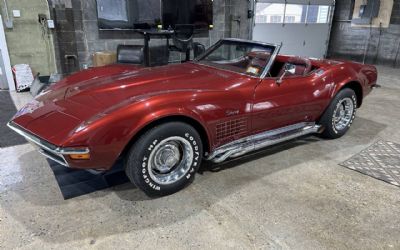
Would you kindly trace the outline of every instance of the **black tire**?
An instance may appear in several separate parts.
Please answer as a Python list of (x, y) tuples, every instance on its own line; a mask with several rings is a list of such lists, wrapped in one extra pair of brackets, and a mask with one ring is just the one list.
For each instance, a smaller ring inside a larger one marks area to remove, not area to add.
[[(199, 133), (191, 126), (182, 122), (169, 122), (153, 127), (144, 134), (133, 144), (128, 153), (125, 160), (125, 171), (129, 179), (133, 183), (150, 197), (156, 197), (168, 195), (176, 192), (182, 189), (192, 182), (201, 163), (203, 152), (202, 142)], [(169, 173), (163, 172), (153, 166), (157, 166), (170, 168)], [(171, 176), (177, 180), (171, 183), (167, 183)], [(172, 163), (165, 163), (172, 159)], [(171, 154), (173, 156), (170, 160)], [(174, 164), (174, 166), (168, 166)]]
[[(348, 130), (353, 122), (355, 117), (357, 105), (357, 97), (354, 91), (349, 88), (345, 88), (340, 91), (333, 99), (327, 109), (326, 109), (319, 122), (319, 124), (323, 126), (324, 130), (321, 136), (325, 138), (335, 139), (340, 137), (344, 135)], [(349, 120), (343, 125), (343, 129), (338, 126), (335, 126), (335, 118), (334, 120), (335, 111), (343, 104), (342, 102), (346, 100), (351, 100), (353, 107), (352, 113), (348, 112), (349, 114)]]

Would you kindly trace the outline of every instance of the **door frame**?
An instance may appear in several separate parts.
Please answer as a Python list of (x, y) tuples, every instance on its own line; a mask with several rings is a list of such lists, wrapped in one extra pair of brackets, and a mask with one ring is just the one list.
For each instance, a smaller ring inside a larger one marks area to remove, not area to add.
[(0, 14), (0, 47), (1, 55), (0, 55), (3, 61), (4, 67), (5, 72), (4, 73), (6, 77), (9, 91), (15, 91), (15, 86), (13, 78), (13, 76), (11, 68), (11, 64), (7, 45), (4, 28), (2, 16)]

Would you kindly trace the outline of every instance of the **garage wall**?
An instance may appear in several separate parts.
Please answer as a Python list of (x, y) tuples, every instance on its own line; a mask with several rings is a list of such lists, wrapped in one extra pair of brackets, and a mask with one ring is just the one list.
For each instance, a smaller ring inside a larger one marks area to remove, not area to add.
[(250, 32), (251, 33), (253, 28), (252, 23), (252, 19), (248, 17), (248, 10), (253, 8), (252, 3), (253, 0), (229, 0), (231, 1), (226, 1), (229, 6), (227, 13), (227, 22), (229, 34), (226, 36), (229, 37), (247, 39), (251, 38)]
[[(58, 52), (58, 64), (62, 72), (66, 74), (76, 71), (79, 68), (92, 65), (92, 56), (94, 52), (107, 50), (112, 51), (116, 51), (118, 44), (143, 44), (142, 36), (132, 31), (99, 31), (97, 23), (97, 13), (95, 0), (50, 0), (52, 16), (54, 17), (56, 24), (56, 45)], [(210, 31), (202, 34), (196, 35), (195, 40), (203, 44), (207, 47), (224, 37), (248, 38), (250, 19), (247, 19), (247, 10), (249, 1), (245, 0), (213, 0), (213, 7), (214, 28)], [(153, 39), (150, 45), (165, 44), (165, 40)], [(173, 53), (172, 57), (180, 56), (178, 53)], [(74, 63), (73, 54), (78, 62)]]
[[(120, 44), (133, 44), (138, 45), (143, 44), (143, 39), (141, 35), (131, 31), (118, 31), (116, 30), (106, 31), (98, 29), (96, 2), (95, 0), (84, 0), (82, 1), (73, 1), (73, 7), (74, 11), (81, 10), (82, 17), (77, 17), (77, 20), (82, 20), (82, 25), (76, 29), (76, 33), (80, 41), (77, 42), (78, 55), (81, 66), (84, 64), (91, 65), (92, 56), (94, 52), (107, 50), (112, 51), (116, 51), (117, 46)], [(203, 44), (209, 45), (209, 34), (205, 33), (198, 36), (197, 40)], [(149, 45), (157, 45), (161, 44), (165, 45), (166, 41), (161, 39), (152, 39)]]
[[(9, 52), (11, 64), (12, 65), (24, 63), (29, 64), (35, 72), (39, 72), (43, 75), (48, 75), (56, 71), (54, 53), (53, 38), (51, 33), (48, 35), (43, 33), (42, 27), (38, 21), (38, 14), (45, 14), (49, 18), (49, 8), (46, 0), (7, 0), (8, 9), (8, 13), (13, 22), (13, 29), (5, 28), (5, 34)], [(0, 1), (0, 5), (2, 12), (3, 20), (6, 20), (6, 15), (4, 1)], [(21, 13), (21, 17), (12, 18), (12, 10), (20, 10)]]
[[(364, 52), (366, 51), (366, 63), (382, 64), (400, 67), (400, 58), (395, 59), (398, 53), (400, 42), (400, 0), (395, 0), (392, 11), (389, 27), (387, 28), (366, 28), (352, 27), (350, 21), (352, 9), (352, 1), (346, 0), (336, 0), (336, 6), (329, 47), (328, 54), (329, 57), (334, 58), (349, 59), (361, 62), (364, 56)], [(370, 44), (367, 46), (368, 39), (370, 39)]]

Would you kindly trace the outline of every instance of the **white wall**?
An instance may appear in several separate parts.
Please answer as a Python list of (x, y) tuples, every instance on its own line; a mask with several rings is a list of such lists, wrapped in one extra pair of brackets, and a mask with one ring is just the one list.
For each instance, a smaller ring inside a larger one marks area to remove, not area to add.
[(3, 61), (5, 69), (5, 72), (2, 73), (6, 75), (9, 90), (11, 91), (15, 90), (15, 86), (11, 69), (10, 57), (9, 56), (8, 49), (5, 37), (3, 21), (1, 14), (0, 17), (0, 43), (1, 57)]

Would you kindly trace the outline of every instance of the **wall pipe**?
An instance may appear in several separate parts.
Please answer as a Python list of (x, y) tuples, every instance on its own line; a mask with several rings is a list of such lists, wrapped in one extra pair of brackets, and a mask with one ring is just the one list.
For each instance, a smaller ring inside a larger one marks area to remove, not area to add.
[(10, 20), (9, 16), (9, 12), (7, 2), (6, 0), (3, 0), (6, 13), (6, 18), (8, 22)]
[(365, 62), (366, 58), (370, 43), (370, 41), (372, 37), (372, 28), (373, 16), (372, 16), (374, 12), (374, 8), (373, 7), (375, 6), (373, 6), (371, 11), (370, 20), (370, 28), (369, 37), (366, 44), (364, 52), (363, 59), (362, 63), (365, 64)]
[(395, 59), (394, 57), (393, 67), (396, 67), (398, 57), (400, 50), (400, 39), (398, 44)]
[(374, 59), (374, 63), (375, 65), (378, 58), (380, 46), (382, 33), (382, 22), (380, 22), (379, 27), (379, 35), (378, 40), (377, 47)]

